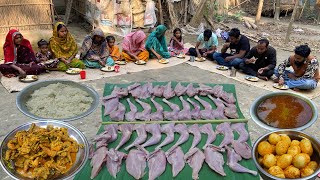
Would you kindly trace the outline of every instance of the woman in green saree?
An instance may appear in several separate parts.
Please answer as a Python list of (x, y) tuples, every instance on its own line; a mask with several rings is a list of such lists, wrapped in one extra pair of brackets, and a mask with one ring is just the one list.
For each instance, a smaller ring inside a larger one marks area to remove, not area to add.
[(146, 44), (146, 49), (149, 51), (150, 55), (151, 58), (155, 58), (159, 59), (164, 58), (170, 58), (170, 52), (168, 52), (168, 49), (165, 37), (165, 33), (167, 29), (166, 26), (162, 25), (158, 25), (155, 30), (151, 33), (147, 39)]

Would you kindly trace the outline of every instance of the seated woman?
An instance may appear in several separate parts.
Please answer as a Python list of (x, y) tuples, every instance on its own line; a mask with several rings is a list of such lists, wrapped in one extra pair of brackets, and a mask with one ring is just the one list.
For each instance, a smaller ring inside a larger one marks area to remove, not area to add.
[(85, 64), (80, 60), (75, 58), (76, 55), (78, 50), (75, 40), (64, 24), (63, 22), (57, 22), (54, 27), (53, 32), (53, 36), (50, 38), (49, 43), (49, 48), (52, 53), (53, 53), (54, 57), (59, 59), (60, 62), (58, 63), (57, 70), (62, 71), (66, 71), (69, 67), (75, 68), (79, 68), (83, 69), (85, 68)]
[(5, 43), (3, 47), (4, 51), (4, 64), (0, 64), (0, 71), (4, 76), (9, 77), (13, 77), (19, 75), (23, 77), (26, 75), (37, 75), (46, 71), (44, 66), (38, 65), (36, 63), (36, 58), (33, 50), (29, 41), (28, 40), (23, 38), (22, 34), (18, 31), (14, 29), (11, 29), (7, 35), (6, 38)]
[(119, 61), (121, 58), (120, 50), (118, 46), (115, 45), (115, 37), (113, 36), (107, 36), (106, 38), (107, 44), (107, 48), (109, 52), (109, 58), (112, 58), (108, 61), (112, 60), (110, 61)]
[(149, 36), (147, 39), (146, 44), (146, 49), (149, 51), (151, 59), (152, 58), (157, 58), (158, 60), (162, 58), (170, 58), (170, 52), (168, 52), (168, 49), (165, 37), (165, 33), (167, 29), (166, 26), (162, 25), (159, 25)]
[(134, 62), (140, 60), (147, 62), (149, 58), (149, 53), (145, 48), (144, 40), (146, 39), (146, 36), (144, 32), (140, 30), (138, 30), (138, 31), (130, 33), (127, 35), (125, 37), (122, 43), (122, 58), (123, 58), (128, 62)]
[(80, 50), (80, 59), (85, 63), (86, 67), (91, 68), (100, 68), (105, 66), (107, 62), (106, 61), (109, 54), (108, 50), (107, 49), (107, 44), (105, 38), (105, 36), (102, 30), (98, 28), (97, 28), (92, 31), (91, 35), (86, 36), (82, 44), (82, 46)]

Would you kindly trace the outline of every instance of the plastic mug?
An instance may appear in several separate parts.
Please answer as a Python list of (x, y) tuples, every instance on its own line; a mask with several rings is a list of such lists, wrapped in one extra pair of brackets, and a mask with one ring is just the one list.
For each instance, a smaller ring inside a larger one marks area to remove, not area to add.
[(195, 60), (195, 56), (191, 56), (189, 61), (192, 62), (196, 61)]
[(80, 75), (81, 79), (86, 79), (86, 71), (82, 70), (81, 72), (80, 70)]
[(115, 65), (114, 68), (116, 73), (118, 73), (120, 68), (120, 66), (119, 65)]

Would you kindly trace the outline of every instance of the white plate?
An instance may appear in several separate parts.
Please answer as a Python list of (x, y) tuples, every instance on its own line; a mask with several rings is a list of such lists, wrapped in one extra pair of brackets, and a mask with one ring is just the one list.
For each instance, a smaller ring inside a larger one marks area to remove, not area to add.
[(115, 64), (122, 65), (126, 65), (128, 63), (125, 61), (115, 61)]
[(254, 76), (246, 76), (245, 79), (249, 81), (255, 82), (259, 81), (259, 78)]
[(115, 70), (114, 67), (115, 66), (106, 66), (100, 69), (102, 70), (100, 71), (111, 72)]
[(215, 67), (219, 70), (225, 71), (230, 69), (229, 68), (229, 67), (220, 65)]
[(175, 57), (179, 58), (183, 58), (187, 57), (183, 54), (180, 54)]
[(138, 65), (142, 65), (146, 64), (146, 62), (142, 60), (137, 61), (133, 62)]
[(29, 82), (33, 82), (38, 80), (38, 76), (36, 75), (26, 75), (26, 77), (24, 78), (19, 78), (19, 81), (28, 83)]
[(162, 64), (166, 64), (169, 63), (169, 59), (161, 59), (157, 61)]
[(206, 61), (206, 58), (203, 57), (199, 58), (197, 57), (196, 56), (195, 61), (201, 62)]
[(79, 74), (81, 73), (79, 72), (83, 70), (79, 68), (70, 68), (65, 72), (68, 74), (73, 74), (71, 75)]
[(290, 88), (288, 86), (284, 84), (284, 85), (281, 86), (280, 87), (278, 83), (274, 83), (273, 86), (274, 88), (282, 90), (287, 90)]

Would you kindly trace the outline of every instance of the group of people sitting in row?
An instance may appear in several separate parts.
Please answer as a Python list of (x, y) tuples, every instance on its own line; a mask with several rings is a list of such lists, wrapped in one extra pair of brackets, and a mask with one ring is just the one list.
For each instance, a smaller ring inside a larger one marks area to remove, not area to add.
[[(165, 38), (166, 26), (162, 25), (157, 26), (153, 32), (147, 37), (145, 33), (141, 30), (130, 33), (124, 37), (122, 44), (122, 53), (115, 43), (115, 38), (112, 36), (105, 36), (102, 30), (98, 28), (94, 29), (90, 35), (86, 36), (79, 51), (75, 40), (67, 28), (61, 21), (54, 25), (53, 35), (48, 42), (42, 39), (38, 42), (39, 52), (35, 53), (34, 52), (29, 41), (23, 37), (19, 31), (13, 29), (7, 34), (4, 46), (4, 64), (0, 64), (0, 72), (7, 77), (20, 76), (40, 74), (49, 70), (65, 71), (69, 68), (99, 68), (114, 65), (115, 61), (124, 60), (128, 62), (143, 61), (148, 61), (149, 58), (155, 58), (159, 60), (163, 58), (168, 58), (182, 54), (210, 59), (215, 61), (220, 65), (231, 67), (242, 70), (246, 74), (254, 76), (264, 80), (269, 80), (270, 78), (281, 85), (286, 84), (289, 88), (296, 89), (312, 89), (316, 88), (319, 77), (318, 67), (319, 65), (315, 57), (310, 55), (311, 49), (306, 45), (302, 45), (295, 48), (295, 54), (291, 56), (276, 68), (276, 50), (269, 45), (269, 41), (266, 39), (259, 40), (256, 46), (250, 49), (250, 44), (248, 38), (240, 33), (239, 29), (235, 28), (231, 29), (227, 34), (226, 41), (222, 48), (220, 53), (217, 52), (218, 42), (217, 36), (209, 28), (198, 36), (195, 48), (188, 49), (184, 47), (182, 32), (178, 27), (173, 32), (173, 36), (170, 40), (168, 45)], [(293, 71), (285, 69), (291, 66)], [(226, 53), (229, 48), (231, 53)]]

